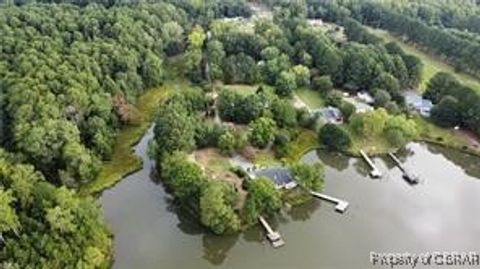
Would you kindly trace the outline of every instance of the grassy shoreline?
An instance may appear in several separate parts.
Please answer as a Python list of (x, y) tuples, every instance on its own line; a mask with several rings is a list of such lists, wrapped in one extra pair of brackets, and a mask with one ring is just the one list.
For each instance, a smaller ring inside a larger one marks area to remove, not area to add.
[(79, 189), (79, 193), (83, 195), (90, 195), (98, 193), (113, 186), (125, 177), (141, 169), (142, 165), (141, 159), (135, 155), (133, 147), (139, 142), (152, 123), (154, 115), (159, 103), (163, 100), (176, 88), (187, 85), (184, 81), (168, 81), (162, 86), (145, 91), (138, 99), (135, 106), (139, 113), (140, 117), (137, 123), (133, 125), (128, 125), (121, 128), (116, 138), (112, 159), (103, 163), (100, 172), (95, 180)]

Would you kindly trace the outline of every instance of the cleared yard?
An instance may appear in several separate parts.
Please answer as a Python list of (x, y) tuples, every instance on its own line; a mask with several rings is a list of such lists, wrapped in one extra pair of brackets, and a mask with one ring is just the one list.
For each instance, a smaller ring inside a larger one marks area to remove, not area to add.
[(325, 106), (325, 103), (319, 92), (313, 90), (308, 88), (300, 88), (295, 91), (295, 94), (311, 109), (315, 109), (320, 108)]

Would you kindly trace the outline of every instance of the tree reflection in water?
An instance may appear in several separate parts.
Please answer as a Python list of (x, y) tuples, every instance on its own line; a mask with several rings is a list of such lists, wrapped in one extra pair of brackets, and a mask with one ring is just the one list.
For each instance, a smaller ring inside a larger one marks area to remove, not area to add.
[(229, 251), (235, 244), (238, 240), (239, 234), (225, 236), (217, 236), (210, 234), (205, 233), (202, 238), (203, 248), (203, 258), (209, 262), (214, 265), (218, 265), (222, 264), (227, 256)]

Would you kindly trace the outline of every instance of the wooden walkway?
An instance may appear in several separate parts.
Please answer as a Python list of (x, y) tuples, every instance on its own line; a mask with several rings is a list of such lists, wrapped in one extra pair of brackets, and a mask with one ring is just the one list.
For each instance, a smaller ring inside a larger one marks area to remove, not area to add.
[(266, 220), (261, 216), (260, 215), (259, 220), (260, 222), (265, 229), (267, 233), (267, 238), (271, 243), (274, 248), (277, 248), (282, 246), (286, 244), (285, 243), (279, 233), (273, 230)]
[(419, 176), (415, 174), (408, 170), (392, 152), (389, 152), (388, 154), (403, 173), (403, 178), (409, 182), (411, 184), (417, 184), (419, 181)]
[(346, 201), (335, 198), (324, 194), (312, 191), (310, 191), (311, 195), (312, 195), (317, 198), (336, 204), (335, 209), (337, 212), (344, 213), (347, 209), (349, 205), (350, 204)]
[(363, 150), (360, 150), (360, 153), (361, 155), (370, 167), (371, 168), (370, 175), (373, 178), (378, 178), (382, 177), (382, 173), (380, 171), (376, 166), (374, 163)]

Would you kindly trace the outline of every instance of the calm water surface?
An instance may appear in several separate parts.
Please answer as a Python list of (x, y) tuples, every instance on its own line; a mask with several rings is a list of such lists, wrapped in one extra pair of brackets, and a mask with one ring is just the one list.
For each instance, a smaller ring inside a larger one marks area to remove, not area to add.
[(146, 155), (147, 144), (152, 135), (151, 129), (136, 148), (136, 153), (144, 159), (143, 169), (127, 178), (111, 189), (104, 192), (100, 199), (108, 222), (115, 236), (115, 269), (187, 269), (216, 268), (243, 269), (296, 268), (315, 269), (319, 268), (338, 269), (375, 268), (369, 264), (369, 251), (385, 252), (468, 251), (480, 251), (480, 159), (465, 154), (426, 144), (411, 144), (400, 155), (400, 159), (422, 177), (420, 185), (412, 186), (402, 179), (400, 172), (388, 158), (373, 159), (385, 175), (382, 179), (369, 179), (368, 168), (362, 160), (324, 152), (311, 152), (304, 156), (303, 161), (314, 162), (320, 159), (326, 164), (326, 180), (325, 193), (347, 200), (350, 204), (349, 210), (343, 215), (334, 212), (332, 204), (317, 201), (285, 213), (277, 219), (275, 224), (287, 243), (283, 248), (273, 249), (263, 238), (263, 230), (255, 228), (237, 236), (217, 237), (206, 234), (198, 225), (175, 211), (169, 195), (151, 179), (153, 164)]

